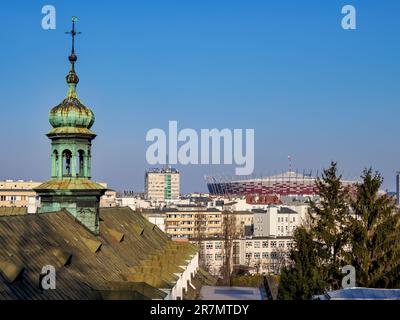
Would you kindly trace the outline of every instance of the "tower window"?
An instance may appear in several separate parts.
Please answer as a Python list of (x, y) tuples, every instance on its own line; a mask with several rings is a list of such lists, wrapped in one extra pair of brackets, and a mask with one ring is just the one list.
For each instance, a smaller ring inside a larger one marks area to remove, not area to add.
[(63, 176), (71, 176), (71, 164), (72, 154), (70, 150), (64, 150), (62, 154), (63, 162), (63, 173), (62, 171)]
[(84, 158), (85, 152), (83, 150), (79, 150), (78, 153), (78, 170), (79, 168), (78, 176), (83, 177), (85, 174), (84, 169), (85, 163)]

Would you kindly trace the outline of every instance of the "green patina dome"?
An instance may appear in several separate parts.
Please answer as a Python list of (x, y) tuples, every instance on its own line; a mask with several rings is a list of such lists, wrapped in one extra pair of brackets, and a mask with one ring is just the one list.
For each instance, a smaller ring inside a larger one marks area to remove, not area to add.
[[(66, 78), (69, 88), (67, 96), (60, 104), (49, 111), (49, 121), (53, 128), (60, 130), (60, 128), (64, 128), (64, 131), (71, 131), (71, 128), (75, 128), (90, 129), (94, 123), (95, 117), (91, 109), (82, 104), (76, 94), (76, 86), (80, 80), (74, 70), (74, 64), (72, 63), (70, 71)], [(77, 59), (72, 55), (69, 60), (74, 63)], [(75, 58), (75, 61), (70, 60)]]

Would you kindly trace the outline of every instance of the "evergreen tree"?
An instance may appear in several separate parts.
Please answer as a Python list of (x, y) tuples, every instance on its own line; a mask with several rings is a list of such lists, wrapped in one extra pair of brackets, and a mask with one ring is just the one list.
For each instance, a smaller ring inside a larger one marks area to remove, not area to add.
[(400, 213), (396, 208), (394, 200), (390, 198), (387, 194), (380, 194), (379, 191), (383, 181), (381, 176), (378, 172), (373, 173), (371, 168), (364, 171), (362, 178), (362, 183), (357, 186), (357, 193), (355, 199), (351, 200), (351, 205), (354, 215), (349, 226), (351, 234), (351, 253), (349, 263), (356, 268), (357, 281), (357, 285), (363, 287), (388, 288), (394, 288), (399, 287), (400, 283)]
[(330, 167), (324, 171), (321, 178), (316, 181), (318, 201), (310, 201), (310, 208), (308, 216), (308, 225), (298, 228), (294, 236), (296, 245), (292, 250), (291, 254), (292, 266), (281, 273), (281, 299), (309, 299), (314, 295), (321, 294), (328, 290), (340, 289), (343, 276), (340, 269), (345, 265), (346, 249), (349, 242), (348, 226), (349, 218), (348, 193), (341, 183), (341, 177), (337, 172), (337, 164), (333, 161)]
[(321, 178), (317, 178), (316, 184), (318, 189), (317, 193), (319, 197), (318, 202), (311, 201), (310, 206), (310, 212), (311, 226), (310, 230), (317, 247), (318, 264), (321, 266), (321, 270), (323, 277), (326, 281), (330, 290), (336, 290), (340, 288), (343, 275), (340, 268), (344, 265), (343, 261), (347, 254), (345, 250), (349, 240), (348, 228), (347, 228), (350, 216), (347, 202), (348, 198), (347, 190), (343, 186), (341, 182), (342, 176), (337, 174), (337, 164), (333, 161), (330, 167), (324, 171)]
[(278, 299), (283, 300), (306, 300), (311, 299), (314, 294), (323, 294), (327, 285), (321, 275), (321, 271), (318, 266), (317, 248), (310, 231), (303, 227), (296, 228), (294, 235), (294, 246), (291, 252), (291, 256), (292, 264), (288, 267), (283, 268), (281, 273)]
[(344, 276), (340, 269), (346, 265), (352, 265), (356, 270), (357, 286), (373, 288), (400, 288), (400, 213), (393, 200), (386, 194), (380, 192), (383, 180), (379, 173), (373, 173), (371, 169), (365, 170), (362, 176), (362, 183), (357, 185), (355, 189), (345, 189), (341, 182), (341, 176), (338, 176), (336, 163), (332, 163), (329, 169), (324, 170), (322, 178), (317, 180), (317, 184), (319, 200), (310, 202), (309, 222), (296, 230), (294, 237), (295, 245), (291, 252), (292, 265), (284, 269), (281, 274), (279, 298), (284, 299), (308, 299), (315, 295), (331, 290), (341, 289), (341, 283)]

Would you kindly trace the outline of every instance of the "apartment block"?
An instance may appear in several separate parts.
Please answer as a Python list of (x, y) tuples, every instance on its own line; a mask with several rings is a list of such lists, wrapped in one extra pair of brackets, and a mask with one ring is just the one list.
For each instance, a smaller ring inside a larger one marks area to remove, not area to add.
[(165, 169), (153, 169), (146, 172), (145, 177), (145, 191), (147, 200), (160, 201), (168, 201), (175, 200), (179, 199), (180, 193), (180, 174), (178, 170), (170, 168)]
[(41, 184), (40, 182), (26, 181), (20, 180), (16, 181), (12, 180), (6, 180), (4, 181), (0, 181), (0, 207), (4, 207), (27, 208), (26, 211), (28, 213), (35, 213), (37, 208), (38, 202), (36, 198), (36, 193), (33, 188)]
[[(232, 249), (232, 265), (234, 269), (246, 269), (252, 274), (279, 274), (282, 267), (287, 264), (290, 253), (294, 240), (290, 237), (255, 237), (253, 238), (234, 239)], [(205, 265), (209, 272), (216, 276), (221, 275), (221, 270), (227, 249), (222, 238), (205, 240), (201, 242), (200, 253), (200, 262)], [(190, 241), (194, 244), (198, 244), (197, 238)]]
[(206, 238), (221, 236), (222, 234), (223, 217), (222, 212), (214, 208), (201, 207), (189, 205), (187, 206), (183, 205), (175, 208), (170, 208), (165, 210), (165, 232), (173, 238), (178, 239)]

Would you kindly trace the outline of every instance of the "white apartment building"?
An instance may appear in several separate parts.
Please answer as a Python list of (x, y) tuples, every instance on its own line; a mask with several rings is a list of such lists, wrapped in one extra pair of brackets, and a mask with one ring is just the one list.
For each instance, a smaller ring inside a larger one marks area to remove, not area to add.
[[(232, 265), (234, 268), (241, 267), (248, 267), (251, 274), (262, 274), (279, 273), (282, 267), (287, 263), (294, 240), (290, 237), (255, 237), (251, 238), (237, 239), (233, 241), (232, 254)], [(220, 238), (218, 239), (206, 239), (201, 242), (200, 255), (200, 259), (207, 268), (210, 273), (216, 276), (221, 275), (221, 269), (223, 265), (225, 254), (224, 240)], [(191, 242), (198, 244), (194, 238)]]
[(180, 174), (178, 170), (170, 168), (164, 169), (153, 169), (146, 172), (145, 177), (145, 191), (147, 200), (160, 201), (168, 201), (175, 200), (179, 199), (180, 193)]
[(306, 204), (299, 206), (270, 206), (265, 210), (254, 210), (253, 225), (254, 223), (254, 237), (292, 237), (294, 231), (299, 225), (303, 223), (306, 216), (307, 208)]

